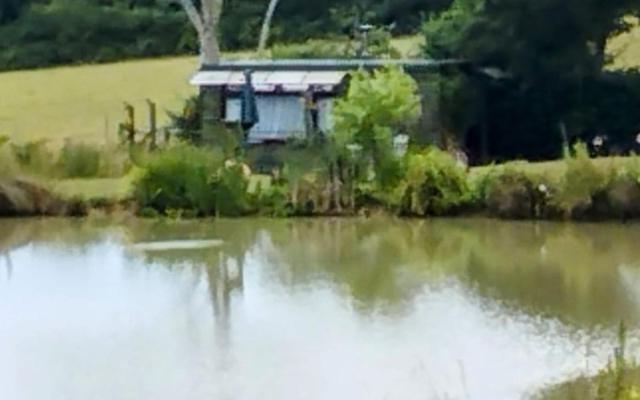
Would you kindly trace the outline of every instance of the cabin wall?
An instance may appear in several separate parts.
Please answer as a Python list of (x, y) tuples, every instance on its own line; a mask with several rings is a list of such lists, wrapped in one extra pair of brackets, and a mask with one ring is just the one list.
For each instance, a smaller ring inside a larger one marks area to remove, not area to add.
[[(258, 110), (259, 122), (248, 132), (247, 141), (253, 144), (269, 141), (285, 141), (292, 138), (305, 138), (310, 134), (308, 125), (312, 117), (308, 114), (312, 111), (308, 107), (303, 93), (288, 93), (284, 94), (258, 93), (256, 97), (256, 103)], [(334, 100), (333, 96), (325, 96), (316, 99), (314, 107), (317, 112), (317, 117), (315, 118), (316, 128), (322, 132), (329, 133), (333, 126), (331, 114)], [(226, 123), (232, 124), (240, 122), (242, 103), (238, 94), (231, 94), (225, 98), (225, 112), (222, 117)]]

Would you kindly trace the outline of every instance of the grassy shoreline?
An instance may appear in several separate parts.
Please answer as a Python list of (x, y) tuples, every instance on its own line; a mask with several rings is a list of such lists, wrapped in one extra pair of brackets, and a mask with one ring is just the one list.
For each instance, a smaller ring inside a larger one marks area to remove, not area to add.
[[(133, 215), (139, 214), (142, 208), (135, 194), (136, 182), (143, 174), (142, 170), (135, 168), (121, 177), (88, 178), (45, 179), (22, 174), (0, 180), (0, 207), (2, 196), (6, 197), (7, 188), (24, 183), (40, 196), (44, 196), (47, 200), (37, 199), (27, 200), (35, 205), (29, 205), (16, 212), (10, 212), (4, 202), (4, 210), (0, 208), (0, 216), (40, 215), (65, 216), (84, 216), (93, 212), (108, 213), (125, 211)], [(365, 204), (354, 210), (345, 209), (341, 211), (331, 210), (324, 212), (277, 214), (266, 214), (257, 209), (237, 217), (263, 216), (282, 218), (309, 217), (340, 217), (367, 216), (378, 213), (410, 218), (459, 217), (484, 217), (508, 220), (587, 221), (589, 222), (606, 221), (633, 221), (640, 220), (640, 215), (631, 215), (628, 219), (618, 212), (595, 215), (566, 214), (555, 212), (534, 214), (527, 216), (516, 211), (522, 209), (521, 203), (511, 205), (517, 210), (502, 214), (485, 203), (477, 201), (468, 206), (442, 215), (414, 215), (401, 213), (379, 204)], [(474, 185), (480, 185), (491, 176), (517, 175), (541, 179), (558, 184), (564, 179), (568, 169), (566, 160), (536, 163), (516, 162), (499, 165), (476, 167), (468, 170), (468, 179)], [(619, 171), (634, 170), (640, 167), (640, 159), (636, 157), (610, 157), (590, 160), (599, 171)], [(267, 175), (253, 175), (248, 179), (247, 190), (251, 191), (257, 188), (268, 189), (273, 179)], [(516, 201), (531, 201), (516, 189), (514, 195)], [(192, 218), (196, 216), (187, 213), (179, 213), (168, 217), (173, 218)], [(45, 209), (35, 206), (43, 202), (56, 204), (56, 207)], [(22, 199), (30, 197), (24, 194), (17, 197)]]

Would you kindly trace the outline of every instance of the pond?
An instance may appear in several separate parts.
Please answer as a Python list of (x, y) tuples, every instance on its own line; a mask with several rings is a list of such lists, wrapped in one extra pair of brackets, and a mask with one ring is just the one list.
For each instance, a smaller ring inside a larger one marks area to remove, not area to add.
[(176, 222), (36, 219), (32, 220), (0, 220), (0, 398), (16, 400), (47, 399), (241, 399), (524, 399), (540, 388), (582, 373), (592, 374), (604, 365), (614, 346), (617, 326), (623, 320), (630, 327), (633, 351), (640, 321), (640, 225), (503, 222), (479, 219), (416, 221), (385, 219), (353, 219), (281, 220), (256, 219)]

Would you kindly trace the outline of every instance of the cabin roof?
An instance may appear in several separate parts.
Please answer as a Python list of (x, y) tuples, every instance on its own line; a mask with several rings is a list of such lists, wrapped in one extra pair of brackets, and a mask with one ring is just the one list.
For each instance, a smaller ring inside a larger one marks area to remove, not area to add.
[(358, 69), (373, 69), (389, 66), (399, 66), (409, 73), (415, 73), (435, 71), (450, 67), (463, 67), (469, 65), (467, 61), (454, 59), (440, 60), (414, 59), (280, 59), (276, 60), (223, 60), (214, 65), (205, 65), (191, 78), (190, 83), (195, 86), (242, 86), (245, 82), (244, 71), (251, 71), (254, 88), (258, 91), (269, 92), (277, 88), (285, 92), (292, 92), (305, 91), (311, 87), (328, 92), (342, 83), (349, 72)]
[[(257, 70), (251, 73), (253, 87), (256, 91), (263, 92), (270, 92), (275, 90), (276, 86), (281, 90), (288, 92), (303, 92), (312, 87), (324, 88), (323, 90), (328, 92), (343, 82), (348, 72), (346, 71), (305, 71), (301, 70), (289, 71), (273, 71)], [(218, 70), (200, 71), (193, 76), (190, 83), (196, 86), (220, 86), (239, 87), (245, 84), (245, 76), (242, 71), (225, 69), (227, 70)]]
[(255, 72), (260, 71), (349, 71), (362, 68), (369, 69), (373, 69), (388, 66), (399, 66), (404, 68), (408, 72), (416, 72), (436, 70), (447, 67), (465, 66), (470, 63), (464, 60), (456, 59), (433, 60), (427, 59), (278, 59), (276, 60), (222, 60), (217, 64), (203, 66), (200, 71), (241, 71), (250, 70)]

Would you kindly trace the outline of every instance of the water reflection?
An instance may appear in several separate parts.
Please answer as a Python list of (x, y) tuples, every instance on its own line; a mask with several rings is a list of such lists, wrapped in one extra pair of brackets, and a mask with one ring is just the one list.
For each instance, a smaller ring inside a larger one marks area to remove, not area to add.
[[(258, 220), (179, 222), (132, 221), (117, 226), (104, 221), (0, 221), (0, 253), (12, 255), (6, 266), (10, 278), (0, 290), (0, 399), (83, 398), (225, 399), (290, 398), (515, 399), (538, 387), (576, 373), (595, 370), (608, 356), (616, 324), (622, 319), (637, 327), (640, 274), (638, 266), (640, 227), (617, 225), (582, 225), (509, 223), (481, 220), (404, 221), (400, 220)], [(128, 245), (142, 241), (223, 240), (221, 247), (155, 252), (136, 251)]]

